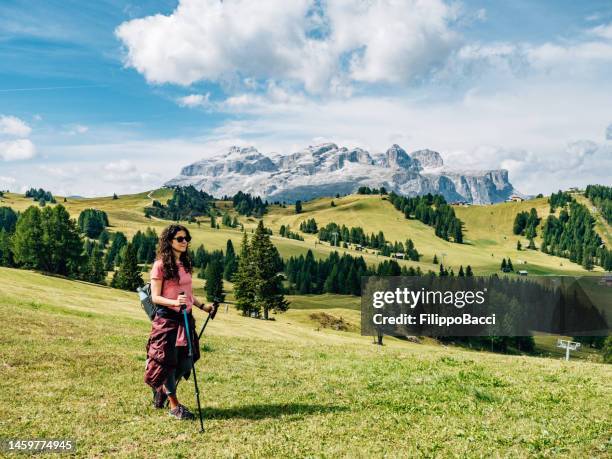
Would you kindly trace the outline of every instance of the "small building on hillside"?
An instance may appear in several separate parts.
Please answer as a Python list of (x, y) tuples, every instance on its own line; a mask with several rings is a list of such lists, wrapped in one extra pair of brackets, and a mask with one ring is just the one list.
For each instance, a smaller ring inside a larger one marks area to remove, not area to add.
[(522, 276), (526, 276), (528, 275), (528, 271), (524, 270), (520, 270), (519, 269), (518, 274)]
[(401, 252), (396, 252), (398, 253), (391, 253), (391, 257), (398, 259), (404, 259), (405, 255), (405, 254)]
[(525, 199), (523, 197), (516, 195), (511, 195), (510, 198), (508, 198), (506, 202), (523, 202)]

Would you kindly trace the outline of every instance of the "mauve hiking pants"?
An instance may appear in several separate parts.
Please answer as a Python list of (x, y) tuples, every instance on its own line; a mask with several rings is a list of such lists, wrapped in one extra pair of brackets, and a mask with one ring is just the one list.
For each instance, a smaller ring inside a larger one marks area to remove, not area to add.
[(178, 381), (191, 370), (191, 359), (188, 355), (188, 348), (185, 346), (174, 346), (174, 352), (176, 357), (177, 365), (174, 371), (169, 372), (168, 376), (164, 384), (167, 395), (176, 395), (176, 386)]

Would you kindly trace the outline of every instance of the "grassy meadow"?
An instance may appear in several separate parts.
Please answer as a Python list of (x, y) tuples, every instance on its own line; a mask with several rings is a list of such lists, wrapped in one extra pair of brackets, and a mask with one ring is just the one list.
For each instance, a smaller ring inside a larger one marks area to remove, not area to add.
[[(359, 335), (360, 298), (340, 295), (287, 295), (292, 309), (267, 321), (241, 317), (230, 303), (207, 328), (197, 369), (207, 433), (199, 435), (197, 423), (178, 422), (151, 406), (151, 391), (143, 382), (146, 341), (151, 327), (134, 293), (27, 271), (0, 268), (0, 303), (5, 320), (0, 331), (0, 429), (3, 438), (76, 438), (78, 457), (449, 457), (610, 457), (612, 450), (612, 366), (601, 364), (600, 354), (583, 347), (567, 363), (553, 336), (535, 337), (540, 357), (501, 355), (442, 345), (429, 338), (418, 344), (387, 337), (383, 347), (372, 345), (372, 338)], [(384, 259), (371, 251), (361, 252), (315, 243), (315, 236), (304, 234), (304, 242), (277, 237), (281, 224), (297, 232), (301, 221), (314, 217), (320, 227), (329, 222), (363, 227), (367, 233), (382, 230), (389, 241), (412, 239), (423, 258), (419, 263), (399, 260), (400, 264), (438, 271), (432, 256), (456, 270), (470, 263), (476, 275), (497, 272), (502, 258), (511, 257), (516, 269), (526, 269), (532, 274), (587, 275), (580, 265), (536, 251), (517, 251), (512, 228), (515, 213), (535, 207), (543, 221), (550, 210), (545, 198), (525, 202), (454, 208), (464, 225), (465, 244), (454, 244), (435, 237), (433, 228), (404, 217), (380, 196), (351, 195), (339, 198), (322, 198), (305, 203), (300, 215), (292, 207), (271, 206), (263, 221), (274, 231), (273, 241), (284, 258), (313, 250), (315, 257), (325, 257), (333, 250), (363, 256), (371, 265)], [(143, 209), (153, 198), (165, 202), (172, 190), (161, 189), (133, 195), (84, 199), (69, 198), (64, 205), (75, 219), (84, 208), (98, 208), (107, 212), (112, 231), (122, 231), (129, 237), (150, 225), (159, 233), (169, 222), (144, 216)], [(203, 243), (208, 250), (224, 249), (229, 238), (238, 250), (243, 233), (232, 228), (211, 229), (209, 219), (203, 218), (199, 224), (189, 224), (194, 248)], [(34, 201), (10, 192), (0, 199), (0, 205), (23, 211)], [(180, 384), (179, 399), (194, 412), (196, 408), (192, 380)], [(597, 228), (609, 242), (609, 227), (597, 216)], [(247, 231), (255, 228), (258, 220), (239, 216)], [(203, 296), (203, 280), (195, 278), (196, 295)], [(225, 282), (229, 302), (233, 301), (232, 284)], [(217, 202), (218, 207), (233, 212), (228, 202)], [(330, 321), (342, 324), (344, 332), (329, 326)], [(196, 310), (199, 325), (206, 316)]]
[[(281, 225), (289, 225), (293, 231), (298, 231), (301, 221), (314, 218), (320, 227), (332, 221), (349, 226), (361, 226), (367, 233), (383, 231), (387, 240), (404, 242), (411, 237), (422, 257), (420, 262), (398, 260), (401, 265), (420, 267), (424, 271), (433, 270), (437, 272), (439, 266), (432, 264), (434, 254), (446, 266), (458, 271), (460, 265), (471, 265), (476, 275), (498, 272), (502, 259), (510, 257), (516, 269), (525, 269), (531, 274), (583, 275), (588, 274), (581, 266), (566, 259), (544, 254), (537, 250), (516, 250), (516, 244), (519, 239), (524, 247), (529, 243), (526, 239), (511, 233), (515, 214), (535, 207), (543, 222), (549, 214), (549, 207), (545, 198), (513, 203), (503, 203), (487, 206), (455, 206), (455, 212), (464, 223), (465, 244), (456, 244), (442, 240), (434, 235), (434, 229), (418, 221), (408, 220), (387, 201), (378, 196), (366, 195), (349, 195), (333, 199), (336, 207), (331, 207), (332, 198), (320, 198), (303, 204), (303, 213), (295, 214), (294, 207), (271, 206), (269, 211), (264, 217), (264, 224), (274, 231), (273, 241), (282, 256), (286, 258), (306, 253), (309, 248), (317, 258), (326, 257), (334, 250), (364, 257), (367, 263), (376, 264), (385, 259), (370, 250), (359, 251), (332, 247), (326, 243), (318, 243), (315, 235), (303, 234), (305, 241), (298, 241), (277, 236)], [(160, 232), (169, 222), (155, 218), (149, 219), (144, 217), (143, 208), (151, 203), (152, 198), (165, 202), (171, 195), (171, 190), (159, 189), (149, 193), (121, 196), (116, 201), (109, 197), (82, 199), (70, 198), (63, 204), (75, 219), (83, 209), (90, 207), (104, 210), (108, 215), (111, 226), (110, 231), (123, 231), (128, 237), (149, 226)], [(226, 241), (231, 238), (237, 251), (243, 234), (238, 230), (230, 228), (211, 229), (209, 218), (202, 218), (200, 224), (187, 224), (193, 237), (192, 247), (204, 244), (207, 249), (225, 249)], [(23, 210), (33, 204), (32, 200), (16, 194), (10, 193), (0, 200), (0, 206), (8, 205), (16, 210)], [(248, 232), (256, 227), (257, 219), (238, 216)], [(230, 203), (220, 201), (217, 206), (222, 209), (231, 207)], [(601, 268), (596, 268), (595, 272), (601, 272)], [(57, 197), (59, 203), (64, 198)], [(539, 237), (535, 241), (539, 247)]]
[[(164, 411), (151, 408), (151, 390), (143, 383), (144, 349), (150, 326), (133, 293), (26, 271), (0, 268), (0, 299), (4, 320), (0, 335), (0, 392), (2, 437), (71, 438), (77, 440), (77, 457), (409, 457), (609, 457), (611, 450), (612, 366), (589, 362), (484, 353), (426, 343), (418, 344), (388, 339), (383, 347), (372, 345), (371, 338), (321, 327), (309, 318), (320, 299), (294, 298), (296, 307), (272, 321), (249, 319), (223, 308), (204, 334), (202, 358), (197, 366), (207, 432), (199, 435), (197, 423), (174, 421)], [(179, 384), (179, 399), (195, 412), (196, 408), (192, 380)], [(327, 308), (329, 314), (344, 314), (349, 323), (358, 319), (358, 310)], [(205, 316), (196, 311), (199, 324)]]

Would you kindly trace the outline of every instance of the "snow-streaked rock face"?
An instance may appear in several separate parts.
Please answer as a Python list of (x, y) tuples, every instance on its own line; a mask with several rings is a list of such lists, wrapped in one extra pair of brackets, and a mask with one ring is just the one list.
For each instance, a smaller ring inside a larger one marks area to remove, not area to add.
[(417, 162), (421, 170), (424, 169), (435, 169), (439, 168), (443, 166), (443, 162), (442, 158), (438, 152), (426, 149), (416, 151), (410, 154), (410, 156), (413, 160)]
[(307, 200), (317, 197), (353, 193), (361, 186), (380, 187), (408, 196), (422, 195), (428, 193), (441, 194), (449, 201), (465, 201), (477, 204), (485, 204), (503, 201), (513, 194), (519, 194), (509, 182), (507, 170), (459, 171), (445, 170), (442, 158), (437, 151), (421, 150), (409, 154), (398, 145), (393, 145), (385, 152), (374, 156), (362, 148), (350, 149), (331, 143), (308, 147), (302, 150), (285, 156), (273, 157), (266, 156), (253, 147), (244, 148), (234, 147), (212, 158), (199, 161), (183, 168), (178, 176), (167, 182), (165, 186), (194, 186), (216, 196), (231, 195), (241, 191), (261, 196), (268, 200), (293, 202), (298, 199)]

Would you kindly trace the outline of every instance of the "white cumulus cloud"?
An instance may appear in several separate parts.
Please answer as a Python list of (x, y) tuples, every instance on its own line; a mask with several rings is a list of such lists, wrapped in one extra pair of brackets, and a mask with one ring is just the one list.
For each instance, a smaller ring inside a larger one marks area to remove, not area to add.
[(210, 99), (210, 92), (205, 94), (192, 94), (182, 97), (178, 98), (177, 101), (180, 106), (193, 108), (194, 107), (205, 107), (210, 105), (209, 97)]
[(136, 167), (131, 161), (122, 159), (118, 161), (109, 163), (103, 168), (107, 171), (115, 173), (127, 173), (135, 171)]
[(19, 137), (27, 137), (31, 134), (31, 129), (29, 125), (22, 120), (14, 116), (10, 116), (0, 115), (0, 133), (8, 136)]
[(30, 159), (36, 155), (36, 148), (33, 142), (27, 138), (31, 133), (31, 127), (21, 119), (13, 116), (0, 115), (0, 159), (4, 161), (12, 161)]
[(441, 0), (381, 0), (374, 2), (353, 1), (275, 0), (256, 2), (248, 0), (181, 0), (171, 15), (158, 14), (125, 22), (116, 29), (116, 34), (126, 47), (125, 64), (139, 71), (151, 83), (170, 83), (185, 85), (204, 80), (231, 84), (256, 80), (279, 80), (300, 84), (310, 93), (333, 91), (345, 92), (350, 81), (405, 83), (412, 78), (424, 75), (434, 66), (443, 61), (459, 40), (451, 25), (457, 11)]

